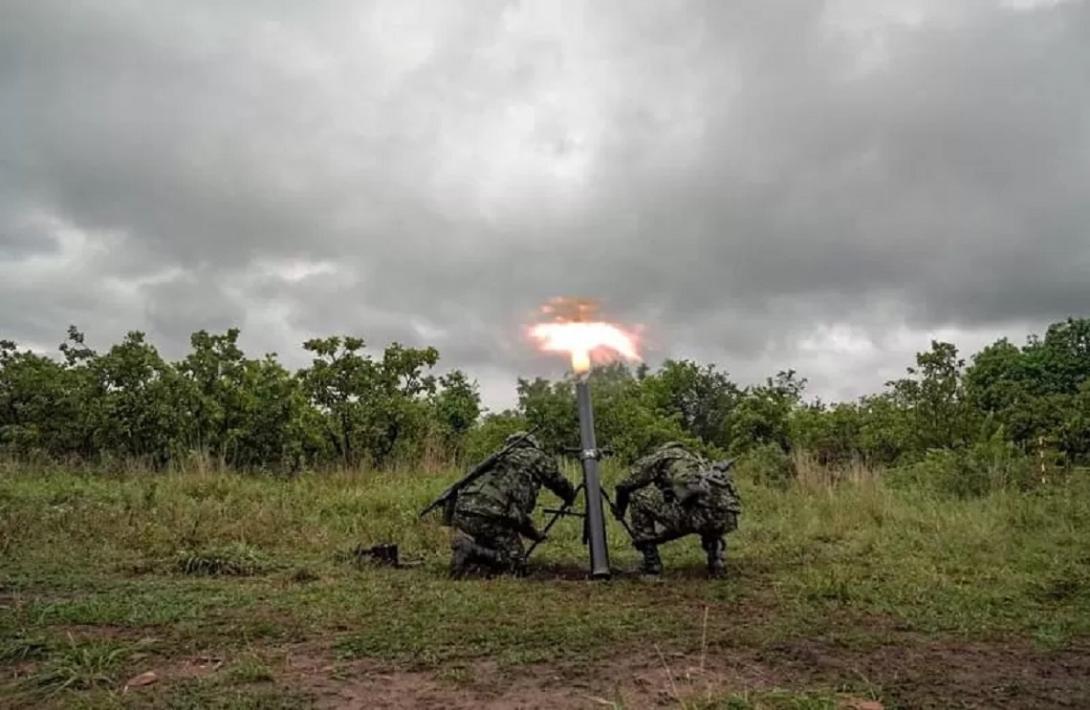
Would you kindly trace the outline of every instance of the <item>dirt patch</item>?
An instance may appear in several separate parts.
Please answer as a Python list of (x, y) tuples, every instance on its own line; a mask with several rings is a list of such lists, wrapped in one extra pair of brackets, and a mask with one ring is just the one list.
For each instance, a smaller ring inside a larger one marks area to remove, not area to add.
[(657, 653), (619, 656), (589, 665), (571, 664), (533, 665), (504, 670), (489, 661), (458, 665), (435, 672), (401, 670), (392, 665), (366, 660), (338, 662), (312, 648), (297, 648), (287, 658), (285, 683), (309, 694), (320, 708), (435, 708), (508, 710), (513, 708), (560, 710), (597, 707), (649, 708), (677, 706), (680, 699), (720, 696), (727, 692), (775, 687), (774, 672), (749, 658), (705, 657)]
[(202, 678), (218, 671), (224, 664), (224, 659), (217, 656), (209, 656), (205, 655), (181, 659), (160, 666), (153, 669), (161, 678), (173, 680), (186, 680)]
[(831, 641), (805, 640), (775, 645), (757, 654), (760, 662), (774, 667), (794, 684), (804, 685), (842, 683), (874, 687), (892, 706), (919, 708), (941, 707), (976, 708), (1090, 708), (1090, 645), (1081, 645), (1053, 651), (1038, 649), (1022, 641), (998, 643), (974, 643), (929, 639), (905, 634), (871, 650), (851, 649)]
[(147, 627), (134, 629), (135, 628), (106, 624), (64, 624), (51, 627), (53, 632), (72, 639), (76, 641), (101, 640), (137, 642), (141, 641), (150, 642), (155, 640), (148, 635), (151, 629)]
[(309, 694), (320, 708), (405, 708), (568, 709), (618, 706), (628, 708), (677, 707), (679, 699), (712, 701), (731, 694), (781, 690), (849, 691), (845, 698), (871, 693), (880, 696), (887, 707), (926, 708), (1090, 708), (1090, 647), (1045, 652), (1023, 643), (993, 644), (942, 642), (908, 636), (864, 651), (827, 641), (807, 639), (762, 648), (718, 648), (703, 654), (666, 654), (653, 649), (621, 655), (588, 665), (564, 664), (528, 666), (505, 670), (488, 661), (450, 667), (437, 672), (411, 671), (368, 660), (337, 662), (328, 652), (299, 646), (287, 654), (283, 683)]
[(309, 695), (319, 708), (459, 708), (482, 707), (474, 701), (474, 693), (447, 685), (428, 673), (405, 671), (381, 664), (364, 661), (338, 663), (325, 656), (312, 654), (305, 650), (297, 650), (287, 658), (286, 682)]
[(744, 651), (724, 651), (702, 654), (666, 653), (656, 648), (642, 654), (617, 656), (576, 674), (573, 683), (584, 683), (588, 694), (626, 708), (675, 707), (682, 701), (706, 700), (711, 701), (736, 692), (766, 690), (782, 686), (782, 680), (774, 668), (764, 665)]
[[(535, 581), (579, 581), (584, 582), (591, 578), (586, 565), (556, 564), (539, 564), (531, 567), (527, 575), (527, 579)], [(675, 567), (667, 570), (658, 581), (681, 580), (705, 580), (709, 577), (704, 565), (688, 565)], [(613, 571), (611, 580), (640, 580), (642, 576), (634, 562), (630, 568)], [(728, 575), (735, 574), (734, 570), (728, 565)]]

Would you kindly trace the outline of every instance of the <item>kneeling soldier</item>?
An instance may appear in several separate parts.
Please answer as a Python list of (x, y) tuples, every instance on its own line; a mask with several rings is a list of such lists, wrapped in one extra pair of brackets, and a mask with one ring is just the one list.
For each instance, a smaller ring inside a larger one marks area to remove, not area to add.
[(710, 576), (721, 576), (724, 572), (725, 535), (737, 528), (737, 519), (741, 512), (740, 500), (729, 473), (734, 461), (712, 464), (687, 450), (679, 442), (669, 442), (634, 463), (631, 473), (617, 485), (615, 516), (622, 520), (631, 498), (631, 529), (634, 545), (643, 555), (641, 573), (658, 576), (663, 569), (658, 550), (660, 544), (692, 534), (699, 535), (707, 557), (707, 567)]
[(449, 521), (456, 530), (452, 545), (451, 576), (462, 577), (473, 565), (481, 565), (493, 571), (519, 573), (524, 570), (524, 552), (522, 536), (538, 542), (545, 537), (535, 528), (531, 517), (540, 489), (543, 485), (568, 503), (574, 499), (575, 491), (570, 482), (563, 477), (554, 459), (545, 452), (535, 438), (520, 432), (507, 437), (506, 445), (516, 444), (485, 473), (458, 492)]

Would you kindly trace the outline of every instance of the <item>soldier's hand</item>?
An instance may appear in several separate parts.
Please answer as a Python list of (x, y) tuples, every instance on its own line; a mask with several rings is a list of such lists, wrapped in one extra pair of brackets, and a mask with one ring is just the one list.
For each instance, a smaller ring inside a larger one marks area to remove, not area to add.
[(615, 490), (615, 504), (613, 508), (613, 512), (616, 519), (623, 520), (629, 500), (629, 491), (625, 488), (618, 486)]
[(543, 532), (539, 531), (535, 529), (532, 529), (528, 531), (527, 530), (529, 538), (538, 543), (543, 542), (547, 539), (547, 535)]

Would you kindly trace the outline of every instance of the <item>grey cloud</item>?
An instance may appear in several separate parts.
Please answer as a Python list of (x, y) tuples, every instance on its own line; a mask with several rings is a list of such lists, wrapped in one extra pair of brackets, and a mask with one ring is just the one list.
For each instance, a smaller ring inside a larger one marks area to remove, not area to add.
[[(905, 4), (847, 2), (341, 3), (11, 3), (0, 35), (0, 275), (30, 257), (47, 259), (39, 278), (0, 285), (0, 331), (36, 342), (74, 320), (106, 334), (141, 326), (180, 352), (191, 329), (239, 324), (255, 346), (300, 360), (299, 342), (309, 335), (357, 331), (377, 348), (391, 340), (439, 346), (446, 364), (486, 373), (493, 393), (504, 375), (555, 373), (562, 364), (532, 352), (519, 330), (540, 302), (561, 293), (599, 296), (618, 320), (647, 325), (649, 357), (688, 356), (713, 359), (744, 378), (813, 362), (818, 389), (841, 395), (880, 385), (879, 362), (911, 355), (888, 334), (908, 329), (925, 349), (928, 334), (944, 328), (980, 338), (1085, 312), (1090, 296), (1090, 206), (1090, 5), (1072, 0), (1018, 11), (991, 2), (918, 3), (912, 23), (895, 19)], [(835, 324), (867, 336), (875, 354), (837, 366), (839, 356), (799, 345)], [(24, 229), (27, 215), (45, 215), (80, 231), (110, 254), (68, 261), (55, 229)], [(290, 279), (267, 266), (331, 264), (335, 269)]]
[(35, 255), (52, 254), (56, 253), (59, 247), (58, 241), (50, 234), (44, 233), (40, 225), (35, 224), (34, 220), (20, 214), (16, 206), (10, 206), (0, 212), (0, 248), (0, 259), (11, 261), (25, 259)]
[(189, 335), (199, 330), (221, 332), (245, 322), (245, 306), (207, 273), (182, 273), (168, 278), (162, 282), (139, 287), (139, 298), (144, 302), (145, 318), (149, 331), (157, 336), (157, 341), (169, 351), (176, 352), (189, 343)]

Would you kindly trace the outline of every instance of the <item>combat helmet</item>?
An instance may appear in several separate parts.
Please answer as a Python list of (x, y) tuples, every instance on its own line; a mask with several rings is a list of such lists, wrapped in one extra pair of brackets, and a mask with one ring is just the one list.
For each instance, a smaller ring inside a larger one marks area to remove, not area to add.
[(520, 431), (516, 431), (505, 438), (504, 446), (509, 446), (521, 440), (520, 445), (541, 449), (541, 445), (537, 438), (533, 435), (524, 430)]
[(684, 443), (675, 440), (666, 442), (661, 444), (655, 444), (654, 441), (646, 443), (640, 448), (640, 456), (648, 456), (658, 454), (673, 449), (685, 449)]
[(686, 450), (686, 445), (680, 441), (675, 440), (664, 443), (652, 449), (656, 452), (664, 452), (673, 449), (677, 449)]

